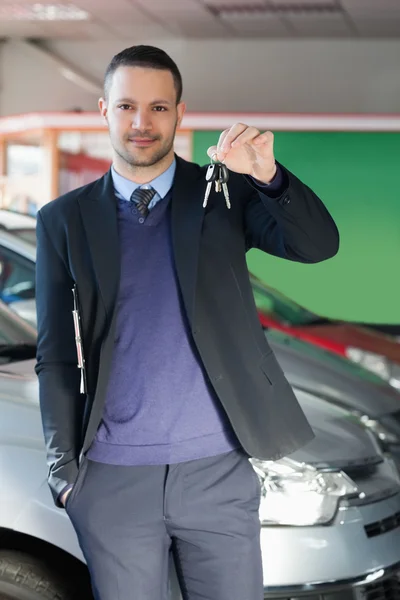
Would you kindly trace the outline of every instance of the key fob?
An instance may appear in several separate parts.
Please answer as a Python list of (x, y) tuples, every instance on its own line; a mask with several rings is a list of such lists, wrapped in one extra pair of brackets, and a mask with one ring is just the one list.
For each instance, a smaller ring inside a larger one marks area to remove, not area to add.
[(207, 170), (206, 175), (205, 177), (207, 181), (214, 181), (217, 179), (218, 173), (218, 169), (216, 164), (210, 164)]

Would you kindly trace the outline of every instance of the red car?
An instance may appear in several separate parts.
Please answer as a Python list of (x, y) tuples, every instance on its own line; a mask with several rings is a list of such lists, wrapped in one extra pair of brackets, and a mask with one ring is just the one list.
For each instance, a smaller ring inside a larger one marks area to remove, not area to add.
[(396, 388), (400, 389), (400, 344), (393, 338), (366, 328), (342, 321), (320, 317), (304, 308), (274, 289), (266, 285), (257, 278), (251, 274), (252, 288), (261, 323), (264, 327), (277, 329), (329, 351), (346, 357), (380, 376), (392, 384)]

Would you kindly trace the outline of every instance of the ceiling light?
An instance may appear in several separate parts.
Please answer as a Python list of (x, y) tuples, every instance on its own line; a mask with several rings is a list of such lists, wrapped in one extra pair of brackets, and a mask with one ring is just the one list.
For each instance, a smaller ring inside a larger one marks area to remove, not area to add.
[(77, 21), (86, 20), (90, 17), (89, 13), (71, 4), (46, 4), (36, 3), (31, 5), (19, 4), (12, 4), (0, 7), (0, 21)]

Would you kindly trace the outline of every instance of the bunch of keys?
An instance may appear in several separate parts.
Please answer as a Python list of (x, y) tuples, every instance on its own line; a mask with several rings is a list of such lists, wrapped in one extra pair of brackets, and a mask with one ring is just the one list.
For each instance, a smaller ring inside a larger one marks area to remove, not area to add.
[(215, 153), (211, 159), (212, 161), (207, 170), (206, 177), (207, 185), (203, 205), (204, 209), (206, 207), (213, 183), (215, 183), (215, 191), (219, 193), (219, 192), (223, 191), (227, 208), (230, 209), (231, 207), (227, 184), (229, 177), (229, 172), (226, 166), (222, 163), (214, 160)]

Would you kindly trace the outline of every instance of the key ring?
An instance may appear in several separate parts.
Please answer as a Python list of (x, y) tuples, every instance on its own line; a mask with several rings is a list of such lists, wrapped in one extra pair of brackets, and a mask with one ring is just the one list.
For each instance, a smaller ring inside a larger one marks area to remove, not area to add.
[(211, 156), (211, 162), (215, 164), (221, 161), (216, 160), (218, 159), (215, 159), (213, 158), (218, 156), (217, 152), (214, 152)]

